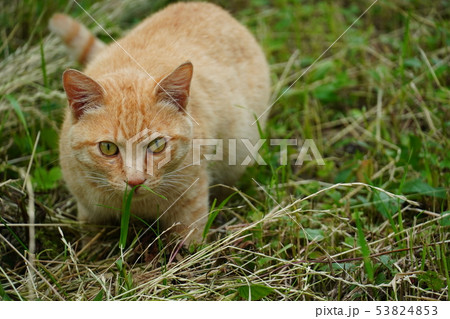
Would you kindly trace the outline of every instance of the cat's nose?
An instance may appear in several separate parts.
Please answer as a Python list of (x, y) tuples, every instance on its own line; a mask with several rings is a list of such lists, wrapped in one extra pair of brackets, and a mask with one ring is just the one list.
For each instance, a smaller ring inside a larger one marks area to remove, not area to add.
[(127, 182), (127, 183), (130, 187), (134, 187), (135, 186), (144, 184), (145, 180), (146, 179), (142, 179), (136, 178), (138, 179), (129, 179)]

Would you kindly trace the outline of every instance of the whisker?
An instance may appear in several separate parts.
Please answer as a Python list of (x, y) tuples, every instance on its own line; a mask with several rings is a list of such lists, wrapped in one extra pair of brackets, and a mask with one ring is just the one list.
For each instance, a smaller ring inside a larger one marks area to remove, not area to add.
[(182, 170), (188, 167), (195, 165), (199, 165), (199, 162), (195, 162), (197, 163), (192, 163), (183, 167), (180, 168), (176, 170), (171, 172), (172, 173), (174, 173)]

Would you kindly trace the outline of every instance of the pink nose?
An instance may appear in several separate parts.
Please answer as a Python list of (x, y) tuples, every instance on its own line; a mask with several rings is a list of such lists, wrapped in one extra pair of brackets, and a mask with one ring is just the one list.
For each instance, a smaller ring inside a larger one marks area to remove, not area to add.
[(145, 181), (145, 179), (130, 179), (132, 180), (128, 180), (127, 182), (130, 187), (133, 187), (138, 185), (142, 185)]

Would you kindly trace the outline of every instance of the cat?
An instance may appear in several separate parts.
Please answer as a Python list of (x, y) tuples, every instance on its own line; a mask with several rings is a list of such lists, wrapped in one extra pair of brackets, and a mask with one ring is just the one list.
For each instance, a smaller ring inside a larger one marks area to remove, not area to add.
[[(76, 200), (79, 221), (87, 225), (117, 223), (120, 219), (120, 209), (124, 193), (135, 186), (130, 213), (146, 220), (158, 220), (163, 229), (169, 229), (185, 237), (185, 244), (200, 242), (209, 212), (210, 185), (219, 184), (234, 185), (247, 167), (242, 164), (249, 154), (241, 139), (248, 139), (254, 146), (259, 138), (258, 125), (251, 123), (268, 107), (270, 92), (270, 80), (269, 67), (263, 51), (251, 33), (227, 12), (216, 4), (191, 2), (173, 4), (145, 19), (120, 40), (107, 45), (96, 38), (83, 26), (65, 15), (57, 14), (50, 21), (50, 29), (61, 37), (79, 61), (86, 64), (84, 72), (68, 69), (63, 73), (63, 86), (69, 103), (60, 135), (60, 162), (65, 182)], [(200, 162), (194, 162), (194, 143), (203, 139), (223, 140), (223, 152), (217, 151), (214, 146), (201, 146)], [(204, 154), (215, 154), (215, 150), (224, 160), (207, 161)], [(144, 169), (129, 164), (128, 159), (134, 156)], [(262, 116), (257, 124), (263, 129), (267, 116)], [(235, 145), (237, 157), (230, 162)], [(136, 142), (133, 149), (129, 147), (131, 141)]]

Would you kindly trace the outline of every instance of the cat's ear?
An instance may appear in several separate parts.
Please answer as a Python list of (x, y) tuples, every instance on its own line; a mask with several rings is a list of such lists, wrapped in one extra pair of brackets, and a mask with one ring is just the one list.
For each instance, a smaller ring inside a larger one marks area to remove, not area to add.
[(193, 72), (193, 67), (192, 63), (188, 61), (184, 63), (179, 66), (171, 73), (165, 77), (159, 82), (155, 88), (154, 93), (156, 97), (158, 102), (162, 101), (174, 104), (176, 106), (181, 110), (185, 110), (188, 102), (189, 96), (190, 86), (192, 78)]
[(80, 118), (86, 110), (97, 107), (100, 105), (103, 99), (104, 89), (94, 80), (81, 72), (72, 69), (68, 69), (63, 74), (63, 85), (71, 108), (76, 119)]

